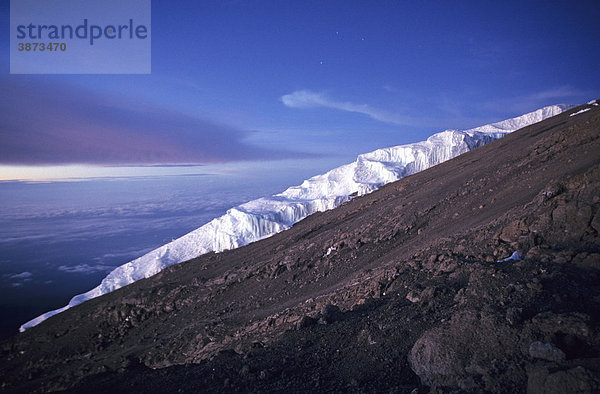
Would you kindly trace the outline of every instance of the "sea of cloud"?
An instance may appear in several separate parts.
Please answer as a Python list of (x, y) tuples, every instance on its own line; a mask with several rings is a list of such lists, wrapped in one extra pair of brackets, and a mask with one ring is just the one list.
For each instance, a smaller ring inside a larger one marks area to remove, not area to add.
[(112, 269), (178, 237), (225, 213), (227, 209), (253, 199), (283, 190), (289, 182), (280, 177), (266, 177), (259, 183), (255, 177), (236, 174), (203, 176), (133, 177), (128, 178), (83, 180), (76, 182), (0, 182), (0, 309), (0, 315), (4, 317), (0, 329), (0, 338), (8, 335), (26, 320), (50, 308), (60, 306), (72, 296), (93, 287)]

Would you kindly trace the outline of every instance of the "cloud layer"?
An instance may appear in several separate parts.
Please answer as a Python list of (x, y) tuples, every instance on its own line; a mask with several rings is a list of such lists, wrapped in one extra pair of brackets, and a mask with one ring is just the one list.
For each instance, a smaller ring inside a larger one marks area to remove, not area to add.
[(1, 80), (4, 99), (0, 101), (0, 164), (48, 165), (53, 164), (109, 164), (113, 165), (152, 164), (215, 163), (233, 161), (300, 156), (287, 152), (274, 152), (244, 143), (249, 132), (164, 108), (154, 107), (86, 91), (73, 87), (56, 84), (25, 84), (23, 80), (5, 78)]

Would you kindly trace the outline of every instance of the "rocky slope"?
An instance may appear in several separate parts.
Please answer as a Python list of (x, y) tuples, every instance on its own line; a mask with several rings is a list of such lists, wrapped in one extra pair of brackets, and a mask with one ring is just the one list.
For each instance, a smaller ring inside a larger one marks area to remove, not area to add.
[[(0, 371), (3, 392), (23, 392), (67, 389), (77, 392), (116, 391), (216, 392), (223, 391), (296, 391), (441, 392), (597, 392), (600, 388), (600, 190), (600, 107), (590, 103), (526, 128), (432, 168), (390, 184), (373, 193), (347, 202), (334, 210), (309, 216), (285, 232), (235, 250), (201, 256), (71, 309), (1, 344)], [(523, 259), (502, 261), (517, 251)]]
[(516, 130), (558, 114), (572, 107), (568, 105), (551, 105), (514, 118), (464, 131), (458, 130), (447, 130), (433, 135), (425, 141), (380, 149), (359, 156), (355, 162), (334, 169), (306, 180), (301, 185), (292, 187), (279, 194), (251, 201), (231, 209), (224, 215), (183, 236), (115, 269), (107, 275), (97, 287), (85, 293), (74, 296), (66, 306), (43, 314), (22, 325), (19, 331), (24, 331), (52, 316), (90, 299), (103, 295), (141, 279), (155, 275), (166, 267), (186, 261), (212, 251), (218, 252), (236, 248), (267, 237), (287, 229), (299, 221), (316, 212), (322, 212), (336, 207), (356, 196), (367, 194), (388, 183), (423, 170), (490, 142)]

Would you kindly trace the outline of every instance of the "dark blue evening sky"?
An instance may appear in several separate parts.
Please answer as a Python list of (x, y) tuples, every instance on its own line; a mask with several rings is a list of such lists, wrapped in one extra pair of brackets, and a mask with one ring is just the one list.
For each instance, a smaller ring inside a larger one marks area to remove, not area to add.
[(213, 164), (289, 158), (313, 160), (324, 155), (338, 155), (341, 161), (351, 161), (355, 155), (375, 148), (418, 141), (446, 128), (467, 128), (511, 117), (554, 103), (580, 103), (600, 97), (598, 24), (600, 7), (595, 1), (190, 1), (152, 1), (152, 75), (9, 75), (9, 1), (1, 1), (1, 62), (0, 88), (5, 92), (0, 103), (0, 179), (10, 178), (12, 166), (80, 164), (123, 165), (173, 163)]

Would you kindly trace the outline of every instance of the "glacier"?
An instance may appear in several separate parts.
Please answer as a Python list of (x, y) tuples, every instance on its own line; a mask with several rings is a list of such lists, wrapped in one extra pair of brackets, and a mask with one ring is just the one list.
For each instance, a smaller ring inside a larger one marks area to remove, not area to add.
[(251, 201), (230, 209), (223, 215), (183, 236), (115, 269), (106, 276), (97, 287), (85, 293), (74, 296), (66, 306), (43, 314), (27, 322), (20, 327), (21, 332), (40, 323), (48, 318), (83, 302), (110, 292), (144, 278), (152, 276), (169, 266), (186, 261), (212, 251), (218, 252), (239, 247), (265, 238), (289, 228), (295, 223), (316, 212), (330, 210), (357, 196), (365, 195), (386, 184), (426, 169), (490, 142), (516, 130), (556, 115), (573, 107), (569, 105), (555, 105), (542, 108), (515, 118), (466, 130), (448, 130), (432, 135), (425, 141), (381, 149), (359, 155), (355, 161), (304, 181), (301, 185), (291, 187), (279, 194)]

